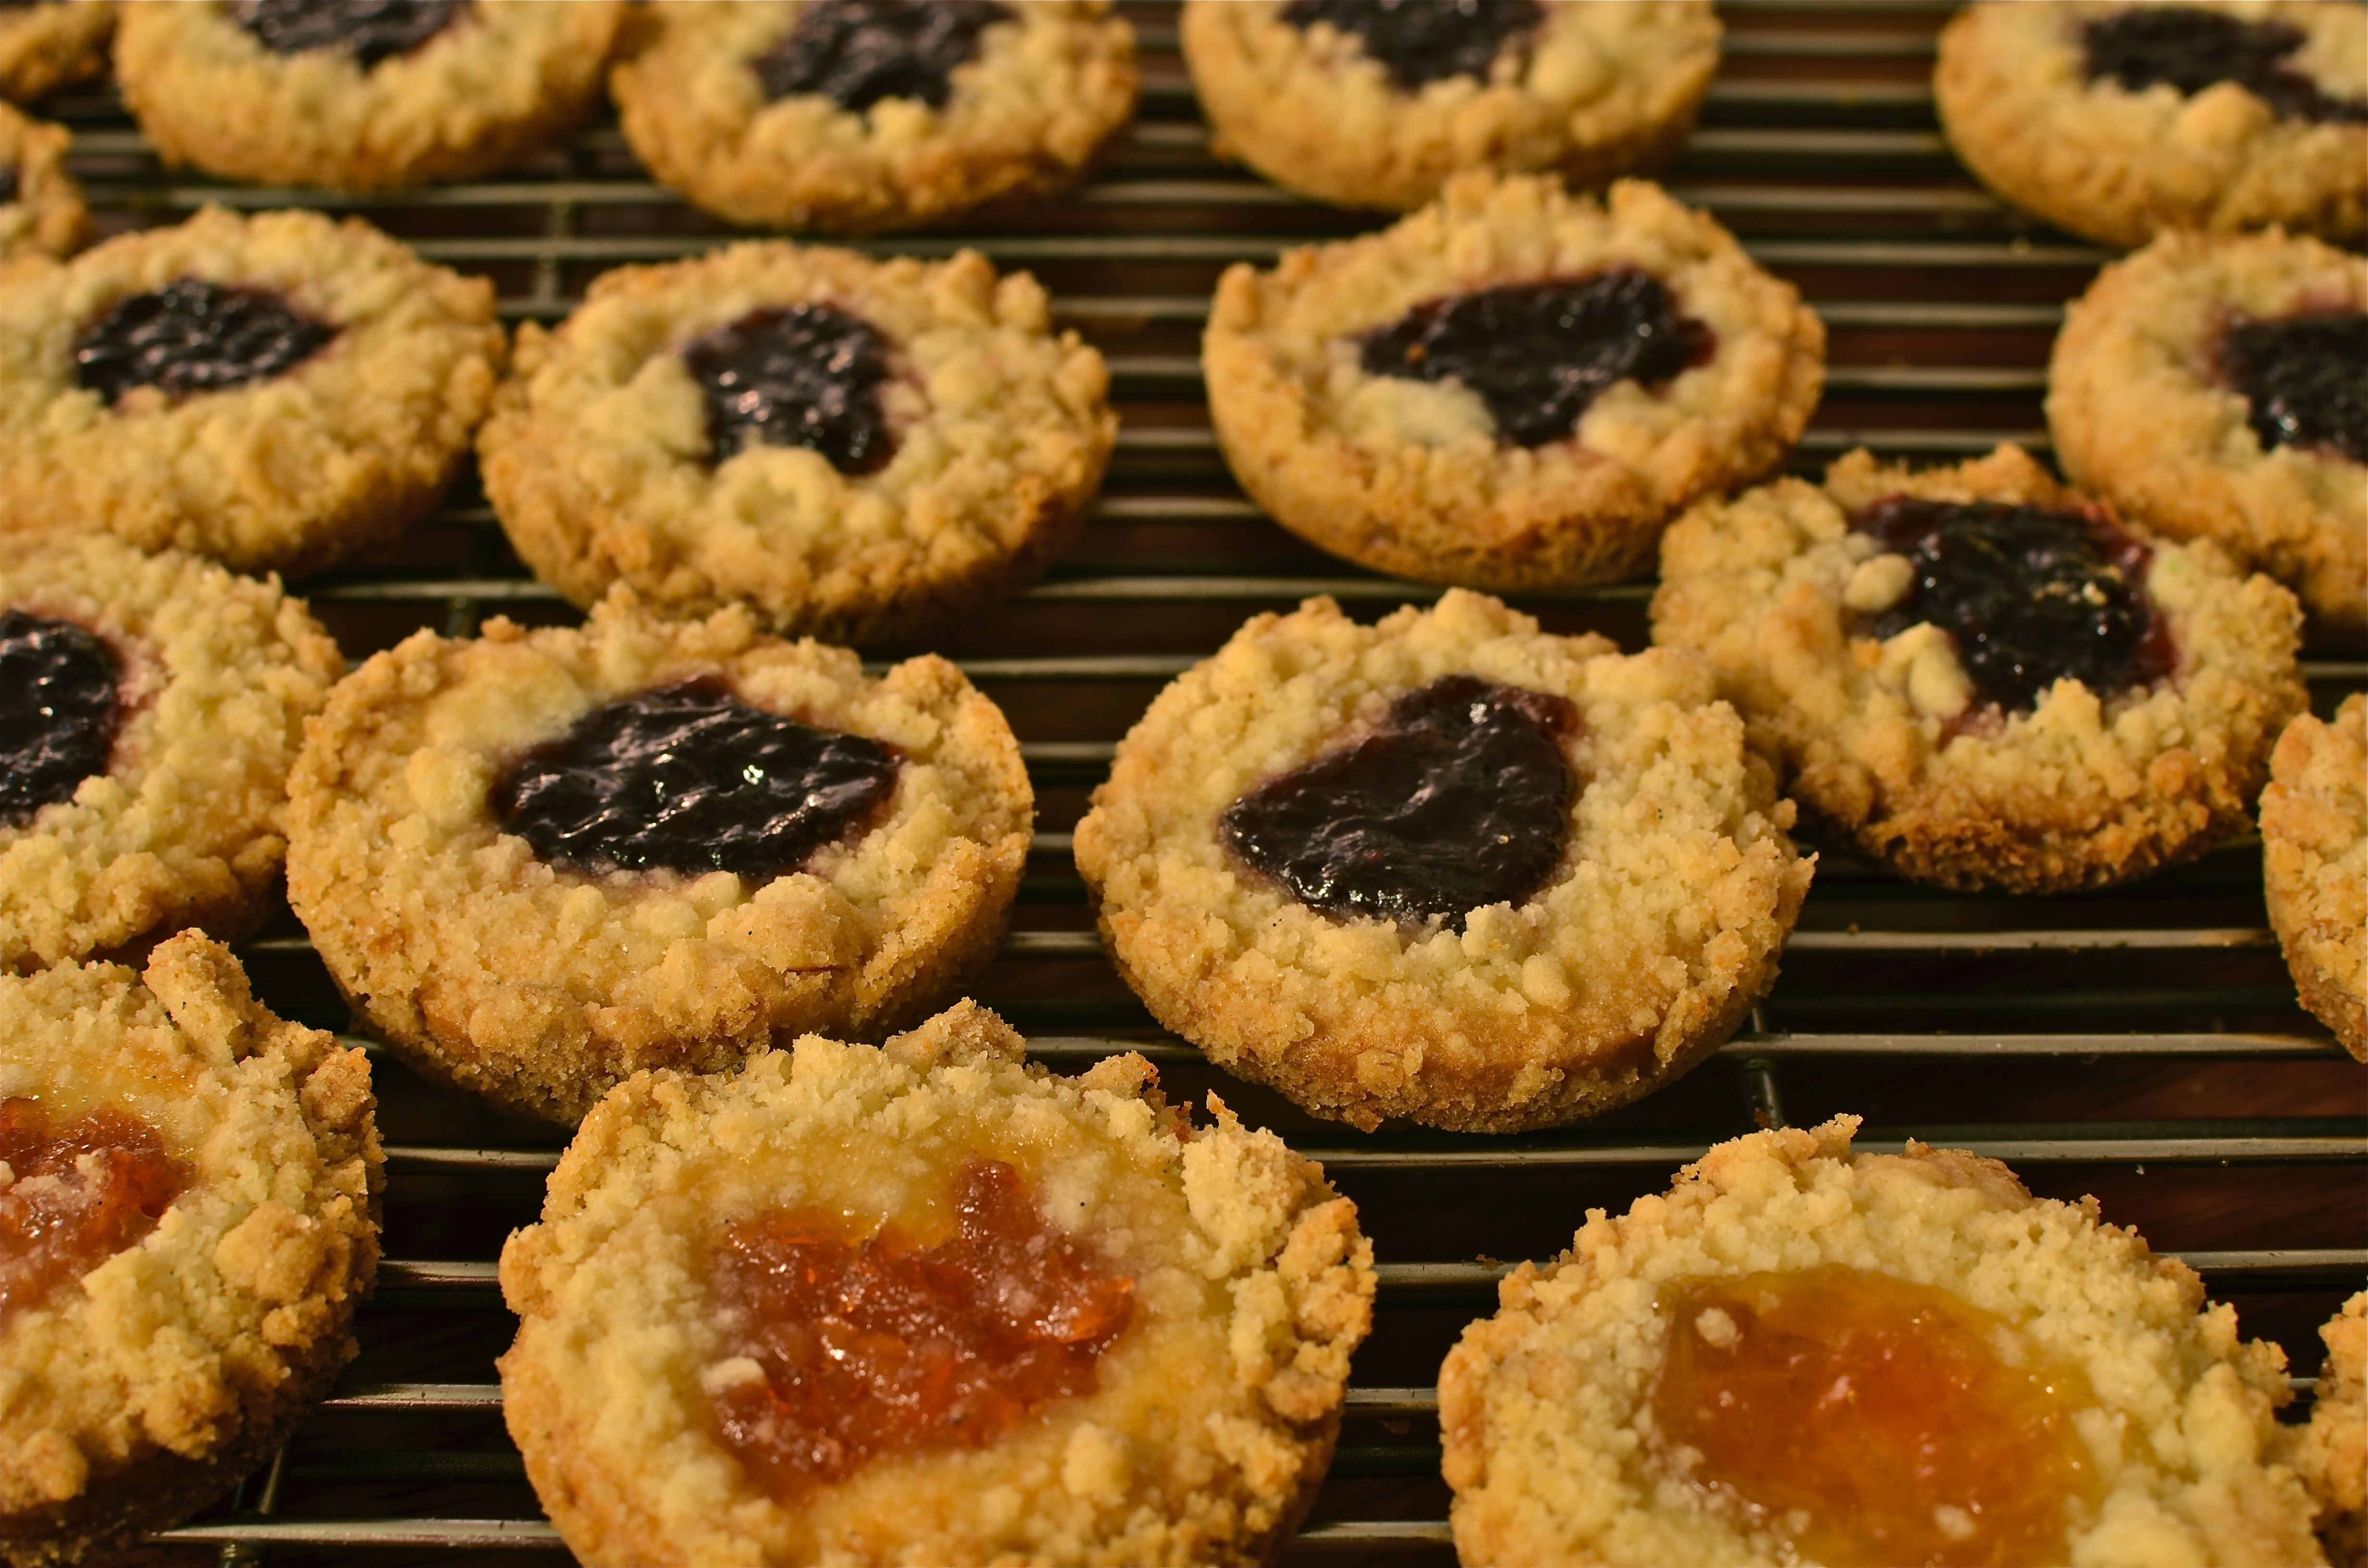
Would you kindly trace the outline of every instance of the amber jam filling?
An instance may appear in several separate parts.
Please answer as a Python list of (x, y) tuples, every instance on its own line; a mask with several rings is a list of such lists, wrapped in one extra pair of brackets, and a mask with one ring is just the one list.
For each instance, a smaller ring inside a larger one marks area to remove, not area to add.
[(1839, 1568), (1936, 1565), (1990, 1568), (2066, 1562), (2066, 1500), (2095, 1500), (2096, 1470), (2070, 1416), (2094, 1398), (2078, 1369), (2010, 1363), (2000, 1346), (2014, 1342), (2006, 1322), (1937, 1289), (1839, 1265), (1693, 1283), (1669, 1302), (1671, 1332), (1649, 1400), (1662, 1455), (1693, 1484), (1787, 1540), (1804, 1557)]
[(45, 1301), (53, 1291), (146, 1236), (188, 1182), (180, 1165), (165, 1153), (154, 1130), (123, 1111), (104, 1106), (63, 1124), (40, 1102), (27, 1097), (0, 1098), (0, 1160), (12, 1175), (0, 1191), (0, 1322)]
[(927, 1246), (892, 1224), (860, 1240), (837, 1214), (804, 1209), (763, 1215), (729, 1226), (708, 1261), (709, 1285), (734, 1339), (734, 1355), (755, 1359), (763, 1376), (726, 1384), (713, 1398), (722, 1439), (760, 1483), (780, 1496), (843, 1480), (876, 1456), (987, 1445), (1045, 1402), (1094, 1391), (1099, 1358), (1131, 1320), (1134, 1285), (1087, 1245), (1046, 1225), (1022, 1176), (1005, 1162), (972, 1158), (952, 1181), (953, 1234)]
[(977, 56), (979, 37), (987, 26), (1011, 16), (1007, 7), (991, 0), (809, 0), (786, 36), (753, 67), (771, 101), (793, 96), (821, 95), (847, 110), (860, 113), (888, 97), (910, 98), (941, 108), (951, 96), (951, 71)]
[(1536, 0), (1288, 0), (1279, 14), (1284, 24), (1304, 29), (1321, 21), (1357, 38), (1365, 53), (1379, 62), (1399, 89), (1413, 92), (1431, 82), (1460, 74), (1487, 80), (1495, 59), (1508, 40), (1534, 29), (1544, 15)]

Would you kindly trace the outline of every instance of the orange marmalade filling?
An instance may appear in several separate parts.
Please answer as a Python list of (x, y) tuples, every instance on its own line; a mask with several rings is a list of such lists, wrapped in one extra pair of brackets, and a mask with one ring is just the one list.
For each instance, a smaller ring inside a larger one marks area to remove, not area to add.
[(1782, 1535), (1801, 1555), (1837, 1567), (2045, 1564), (2066, 1562), (2066, 1499), (2096, 1495), (2093, 1461), (2068, 1417), (2094, 1399), (2078, 1369), (2010, 1365), (1999, 1347), (2013, 1341), (2003, 1321), (1936, 1289), (1853, 1268), (1835, 1266), (1694, 1283), (1674, 1301), (1668, 1350), (1650, 1399), (1664, 1449), (1691, 1449), (1701, 1456), (1688, 1472), (1693, 1483), (1736, 1505), (1751, 1524)]
[(102, 1107), (60, 1127), (45, 1107), (31, 1098), (0, 1098), (0, 1159), (11, 1175), (0, 1192), (0, 1322), (46, 1301), (53, 1290), (139, 1241), (152, 1229), (187, 1183), (183, 1173), (150, 1126), (119, 1109)]
[(1099, 1358), (1131, 1319), (1134, 1285), (1084, 1245), (1045, 1225), (1019, 1173), (1004, 1162), (973, 1158), (952, 1182), (953, 1235), (924, 1247), (892, 1225), (860, 1241), (837, 1217), (809, 1209), (773, 1212), (729, 1226), (709, 1261), (710, 1288), (734, 1329), (735, 1354), (754, 1358), (764, 1376), (727, 1386), (713, 1396), (720, 1436), (757, 1480), (779, 1495), (844, 1479), (877, 1454), (985, 1446), (1043, 1402), (1094, 1390)]

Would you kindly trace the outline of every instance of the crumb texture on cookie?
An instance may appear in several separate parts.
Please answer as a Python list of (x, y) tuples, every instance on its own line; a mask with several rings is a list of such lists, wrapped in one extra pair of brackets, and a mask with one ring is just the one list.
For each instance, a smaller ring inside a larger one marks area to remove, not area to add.
[[(502, 1365), (506, 1416), (538, 1492), (572, 1550), (586, 1562), (1253, 1563), (1272, 1560), (1320, 1484), (1337, 1434), (1350, 1353), (1369, 1327), (1375, 1275), (1351, 1205), (1271, 1133), (1249, 1131), (1218, 1106), (1216, 1124), (1196, 1129), (1160, 1100), (1149, 1063), (1124, 1054), (1069, 1079), (1022, 1063), (1024, 1042), (985, 1009), (966, 1002), (877, 1050), (809, 1036), (729, 1075), (639, 1074), (588, 1115), (552, 1180), (541, 1223), (514, 1234), (501, 1260), (505, 1298), (524, 1321)], [(1102, 1353), (1092, 1390), (1036, 1405), (992, 1444), (880, 1455), (845, 1479), (785, 1497), (758, 1487), (717, 1437), (715, 1395), (759, 1374), (704, 1283), (705, 1251), (728, 1226), (754, 1215), (812, 1209), (923, 1236), (951, 1230), (946, 1199), (957, 1172), (978, 1155), (1009, 1164), (1034, 1194), (1042, 1221), (1133, 1281), (1133, 1315)]]
[[(2064, 1503), (2061, 1553), (2039, 1560), (2077, 1562), (2320, 1563), (2308, 1498), (2293, 1471), (2272, 1457), (2283, 1444), (2272, 1411), (2289, 1397), (2282, 1353), (2270, 1342), (2239, 1340), (2234, 1308), (2206, 1305), (2202, 1280), (2178, 1260), (2157, 1257), (2135, 1233), (2100, 1222), (2095, 1204), (2037, 1199), (1999, 1163), (1908, 1142), (1905, 1154), (1852, 1153), (1853, 1117), (1816, 1129), (1761, 1132), (1722, 1144), (1682, 1171), (1668, 1195), (1641, 1198), (1619, 1219), (1592, 1209), (1567, 1253), (1549, 1265), (1523, 1264), (1501, 1283), (1498, 1312), (1468, 1327), (1441, 1369), (1440, 1415), (1458, 1557), (1466, 1564), (1770, 1564), (1799, 1561), (1782, 1520), (1757, 1521), (1692, 1476), (1701, 1453), (1672, 1445), (1656, 1425), (1655, 1393), (1676, 1335), (1692, 1335), (1714, 1349), (1736, 1340), (1740, 1319), (1722, 1308), (1679, 1318), (1674, 1304), (1707, 1289), (1748, 1291), (1764, 1279), (1798, 1282), (1826, 1269), (1871, 1273), (1982, 1324), (2001, 1367), (2063, 1367), (2071, 1374), (2049, 1390), (2091, 1479)], [(1937, 1484), (1974, 1486), (1950, 1456)], [(1934, 1521), (1973, 1538), (1971, 1518)]]
[(89, 224), (82, 192), (62, 165), (72, 138), (63, 127), (33, 120), (0, 102), (0, 260), (1, 265), (26, 256), (62, 257), (79, 248), (88, 235)]
[(2331, 724), (2304, 713), (2286, 727), (2271, 760), (2271, 781), (2260, 796), (2260, 816), (2267, 907), (2304, 1005), (2330, 1028), (2351, 1055), (2368, 1062), (2368, 696), (2354, 694), (2345, 699)]
[(0, 97), (29, 104), (56, 88), (98, 74), (107, 67), (107, 47), (116, 22), (117, 0), (33, 0), (32, 4), (0, 7)]
[(2317, 1529), (2335, 1568), (2355, 1568), (2368, 1561), (2368, 1291), (2354, 1294), (2319, 1332), (2328, 1351), (2307, 1426), (2295, 1432), (2292, 1462), (2319, 1506)]

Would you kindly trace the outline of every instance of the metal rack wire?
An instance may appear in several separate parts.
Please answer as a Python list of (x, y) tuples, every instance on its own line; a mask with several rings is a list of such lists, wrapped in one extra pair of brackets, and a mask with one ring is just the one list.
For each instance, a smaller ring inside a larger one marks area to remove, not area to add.
[[(1154, 1026), (1102, 959), (1068, 855), (1068, 833), (1118, 736), (1161, 683), (1213, 648), (1245, 615), (1323, 592), (1362, 612), (1436, 595), (1323, 558), (1266, 522), (1229, 482), (1201, 405), (1195, 334), (1219, 269), (1373, 224), (1302, 201), (1212, 160), (1176, 52), (1172, 8), (1143, 0), (1147, 85), (1140, 119), (1094, 183), (1019, 226), (865, 242), (874, 253), (937, 256), (968, 244), (1045, 279), (1061, 318), (1105, 347), (1123, 422), (1110, 483), (1082, 542), (1039, 586), (938, 640), (1014, 717), (1043, 813), (1014, 931), (985, 992), (1053, 1063), (1075, 1068), (1115, 1049), (1144, 1049), (1178, 1097), (1213, 1089), (1323, 1162), (1360, 1207), (1385, 1264), (1376, 1335), (1360, 1359), (1338, 1462), (1293, 1557), (1446, 1560), (1431, 1371), (1462, 1324), (1490, 1306), (1500, 1258), (1542, 1256), (1565, 1244), (1586, 1206), (1621, 1207), (1716, 1141), (1757, 1126), (1862, 1110), (1873, 1145), (1913, 1136), (2009, 1159), (2041, 1192), (2100, 1195), (2108, 1219), (2139, 1224), (2315, 1369), (2313, 1327), (2368, 1270), (2368, 1082), (2296, 1007), (2260, 903), (2258, 845), (2236, 844), (2135, 889), (2039, 901), (1935, 893), (1827, 854), (1777, 992), (1717, 1058), (1664, 1094), (1591, 1126), (1509, 1139), (1343, 1131), (1218, 1075)], [(1833, 332), (1828, 393), (1797, 465), (1807, 472), (1859, 444), (1890, 456), (1947, 460), (2009, 439), (2045, 449), (2038, 403), (2049, 336), (2104, 254), (2030, 225), (1971, 183), (1951, 159), (1930, 117), (1930, 50), (1947, 0), (1729, 4), (1726, 56), (1703, 121), (1667, 180), (1732, 226), (1763, 264), (1799, 281)], [(509, 1338), (491, 1262), (507, 1230), (533, 1217), (555, 1139), (453, 1102), (379, 1059), (390, 1160), (388, 1260), (360, 1328), (364, 1357), (318, 1417), (223, 1509), (159, 1538), (163, 1561), (492, 1561), (559, 1551), (501, 1429), (490, 1359)], [(359, 201), (306, 191), (227, 187), (161, 167), (110, 97), (92, 94), (46, 107), (76, 130), (74, 167), (108, 230), (173, 221), (206, 202), (361, 211), (438, 261), (495, 277), (507, 320), (557, 320), (602, 268), (697, 254), (733, 237), (649, 181), (606, 124), (535, 166), (491, 182)], [(396, 547), (306, 586), (355, 659), (422, 625), (466, 634), (488, 613), (548, 622), (574, 613), (517, 565), (484, 502), (465, 482), (441, 514)], [(286, 920), (243, 949), (267, 1001), (322, 1027), (351, 1027), (296, 925)], [(1648, 585), (1622, 585), (1525, 605), (1554, 630), (1596, 629), (1641, 645)], [(2368, 682), (2368, 663), (2341, 649), (2314, 649), (2306, 669), (2321, 709)]]

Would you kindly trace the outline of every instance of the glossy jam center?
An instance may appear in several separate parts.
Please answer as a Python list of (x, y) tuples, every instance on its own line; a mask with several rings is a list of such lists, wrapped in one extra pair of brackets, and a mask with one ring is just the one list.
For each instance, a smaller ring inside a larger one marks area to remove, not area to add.
[(2088, 23), (2082, 32), (2089, 80), (2111, 77), (2133, 92), (2164, 83), (2189, 96), (2224, 81), (2237, 83), (2264, 100), (2282, 117), (2323, 121), (2368, 119), (2368, 101), (2330, 97), (2310, 76), (2285, 62), (2306, 39), (2301, 28), (2283, 20), (2248, 21), (2215, 11), (2177, 6), (2132, 6)]
[(1304, 29), (1321, 21), (1357, 38), (1365, 53), (1381, 62), (1391, 78), (1403, 90), (1415, 91), (1430, 82), (1460, 74), (1487, 80), (1493, 62), (1508, 40), (1534, 29), (1543, 14), (1536, 0), (1288, 0), (1279, 16), (1288, 25)]
[(1804, 1556), (1837, 1568), (1892, 1568), (1896, 1565), (2040, 1565), (2066, 1562), (2066, 1499), (2095, 1497), (2094, 1464), (2069, 1417), (2094, 1399), (2078, 1370), (2009, 1365), (1996, 1346), (2006, 1324), (1938, 1290), (1854, 1268), (1832, 1267), (1697, 1283), (1674, 1301), (1666, 1357), (1649, 1397), (1663, 1454), (1687, 1448), (1700, 1456), (1686, 1477), (1789, 1540)]
[(1893, 495), (1860, 511), (1851, 524), (1911, 562), (1915, 577), (1902, 599), (1856, 630), (1883, 640), (1926, 620), (1950, 634), (1979, 701), (2010, 711), (2027, 710), (2060, 677), (2077, 678), (2101, 699), (2163, 677), (2177, 663), (2168, 627), (2143, 590), (2150, 550), (2107, 522), (2082, 514), (1987, 502), (1964, 505)]
[(2222, 340), (2222, 366), (2231, 384), (2248, 400), (2250, 424), (2266, 450), (2287, 445), (2328, 449), (2356, 462), (2368, 463), (2368, 312), (2314, 312), (2273, 320), (2232, 323)]
[(12, 1175), (0, 1192), (0, 1324), (17, 1312), (40, 1305), (62, 1286), (143, 1238), (186, 1185), (185, 1176), (149, 1126), (122, 1111), (105, 1107), (59, 1126), (38, 1100), (12, 1097), (0, 1100), (0, 1160)]
[(1454, 675), (1400, 697), (1377, 733), (1255, 788), (1226, 807), (1217, 819), (1220, 841), (1250, 866), (1278, 881), (1301, 903), (1329, 915), (1413, 921), (1444, 915), (1451, 929), (1463, 931), (1469, 911), (1497, 903), (1524, 903), (1544, 884), (1561, 859), (1575, 778), (1561, 741), (1578, 722), (1570, 703), (1559, 698)]
[(770, 100), (817, 93), (849, 111), (860, 112), (888, 97), (909, 98), (942, 108), (951, 94), (951, 71), (976, 56), (981, 31), (1010, 12), (990, 0), (815, 0), (802, 10), (789, 33), (754, 65)]
[(1657, 386), (1707, 357), (1713, 343), (1709, 327), (1677, 312), (1675, 300), (1658, 279), (1639, 269), (1622, 267), (1583, 278), (1509, 286), (1425, 301), (1396, 322), (1368, 334), (1360, 340), (1360, 362), (1367, 374), (1462, 383), (1486, 403), (1503, 439), (1526, 448), (1570, 437), (1580, 415), (1605, 390), (1624, 379)]
[(826, 304), (761, 309), (692, 341), (683, 348), (684, 359), (704, 392), (713, 461), (721, 463), (753, 443), (800, 447), (818, 452), (843, 474), (868, 473), (885, 464), (894, 449), (880, 395), (890, 370), (888, 342), (867, 322)]
[(730, 1226), (709, 1262), (710, 1287), (736, 1342), (732, 1354), (754, 1358), (764, 1376), (728, 1385), (714, 1396), (722, 1438), (767, 1488), (782, 1496), (843, 1479), (876, 1455), (987, 1445), (1046, 1401), (1093, 1392), (1100, 1358), (1133, 1314), (1133, 1280), (1112, 1270), (1091, 1246), (1047, 1226), (1024, 1179), (1007, 1163), (973, 1158), (952, 1183), (953, 1235), (924, 1247), (892, 1227), (858, 1241), (837, 1216), (809, 1210), (777, 1212)]
[(153, 385), (174, 397), (232, 388), (287, 372), (326, 345), (337, 335), (335, 327), (299, 313), (271, 290), (183, 277), (161, 289), (123, 298), (82, 331), (74, 353), (78, 384), (113, 403), (132, 388)]
[(36, 617), (14, 608), (0, 613), (0, 824), (22, 824), (45, 805), (71, 800), (84, 778), (107, 771), (120, 718), (120, 663), (103, 639), (75, 622)]
[(468, 0), (234, 0), (229, 9), (230, 18), (276, 53), (291, 54), (320, 49), (342, 49), (353, 54), (364, 71), (385, 59), (410, 51), (446, 28), (462, 11)]

